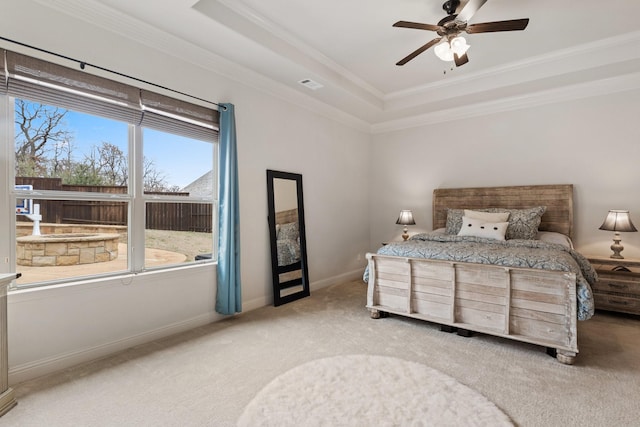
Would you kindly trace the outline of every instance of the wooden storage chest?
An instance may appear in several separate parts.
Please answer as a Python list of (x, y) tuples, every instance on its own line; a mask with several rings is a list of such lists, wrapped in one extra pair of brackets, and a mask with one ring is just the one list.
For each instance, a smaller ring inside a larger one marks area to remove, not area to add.
[(464, 329), (531, 343), (555, 349), (560, 362), (572, 364), (577, 352), (576, 277), (574, 273), (523, 268), (513, 268), (498, 266), (412, 258), (372, 254), (368, 254), (369, 276), (367, 306), (372, 312), (372, 317), (379, 317), (380, 313), (392, 313)]

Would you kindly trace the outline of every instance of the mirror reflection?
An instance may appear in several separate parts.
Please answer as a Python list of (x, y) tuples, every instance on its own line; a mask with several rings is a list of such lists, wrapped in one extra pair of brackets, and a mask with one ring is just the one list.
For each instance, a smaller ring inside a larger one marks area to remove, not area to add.
[(267, 183), (269, 210), (268, 218), (269, 222), (274, 300), (276, 306), (305, 297), (310, 296), (307, 271), (302, 182), (302, 175), (293, 173), (267, 170)]

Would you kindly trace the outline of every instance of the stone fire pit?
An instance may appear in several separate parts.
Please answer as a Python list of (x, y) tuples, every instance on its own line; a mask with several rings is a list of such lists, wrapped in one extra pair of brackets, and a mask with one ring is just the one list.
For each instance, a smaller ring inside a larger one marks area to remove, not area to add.
[(112, 261), (118, 257), (118, 250), (119, 234), (103, 233), (68, 233), (66, 234), (52, 234), (37, 236), (30, 235), (17, 238), (17, 264), (27, 266), (65, 266)]

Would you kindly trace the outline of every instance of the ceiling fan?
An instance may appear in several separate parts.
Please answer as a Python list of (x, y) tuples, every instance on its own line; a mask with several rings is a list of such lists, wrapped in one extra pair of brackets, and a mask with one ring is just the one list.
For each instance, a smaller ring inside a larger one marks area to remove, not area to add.
[(393, 26), (398, 27), (434, 31), (440, 36), (430, 41), (414, 51), (395, 64), (401, 66), (405, 64), (433, 46), (437, 56), (444, 61), (454, 61), (456, 66), (464, 65), (469, 60), (466, 53), (469, 47), (465, 40), (460, 34), (464, 32), (470, 34), (492, 32), (515, 31), (523, 30), (528, 26), (529, 18), (472, 24), (468, 24), (469, 20), (488, 0), (469, 0), (459, 13), (455, 13), (460, 4), (460, 0), (448, 0), (443, 4), (443, 8), (449, 15), (439, 21), (437, 25), (403, 21), (396, 22)]

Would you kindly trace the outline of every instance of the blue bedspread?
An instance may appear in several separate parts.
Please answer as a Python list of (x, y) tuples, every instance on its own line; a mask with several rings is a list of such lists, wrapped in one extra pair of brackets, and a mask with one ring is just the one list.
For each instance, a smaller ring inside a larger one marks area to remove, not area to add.
[[(508, 267), (520, 267), (571, 272), (576, 274), (577, 282), (577, 316), (579, 320), (588, 320), (594, 313), (594, 304), (591, 286), (597, 279), (596, 272), (586, 258), (576, 251), (559, 244), (547, 243), (537, 240), (507, 240), (503, 241), (474, 237), (465, 237), (454, 235), (422, 233), (413, 236), (410, 240), (403, 242), (391, 243), (379, 249), (378, 254), (397, 256), (455, 261), (497, 265)], [(364, 281), (368, 283), (368, 267), (363, 276)]]

